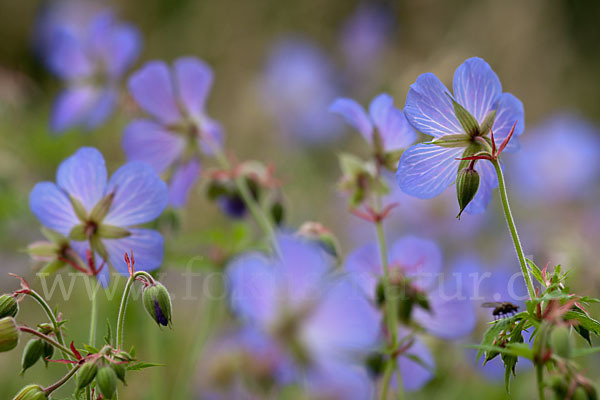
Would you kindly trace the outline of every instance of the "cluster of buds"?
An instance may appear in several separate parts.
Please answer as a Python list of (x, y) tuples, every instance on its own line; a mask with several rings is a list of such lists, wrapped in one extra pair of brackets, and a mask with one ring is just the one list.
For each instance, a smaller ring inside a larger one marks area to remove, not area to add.
[[(397, 314), (399, 321), (408, 325), (411, 321), (412, 313), (415, 307), (419, 307), (427, 311), (431, 310), (428, 298), (425, 292), (415, 286), (411, 280), (399, 273), (399, 269), (392, 266), (391, 271), (393, 273), (390, 278), (393, 300), (397, 302)], [(378, 308), (384, 308), (387, 301), (384, 284), (381, 280), (377, 283), (375, 297)]]
[(348, 194), (349, 198), (349, 205), (352, 210), (361, 205), (372, 193), (381, 194), (385, 194), (389, 192), (389, 187), (379, 173), (377, 165), (372, 162), (366, 162), (351, 154), (341, 154), (339, 157), (340, 166), (342, 171), (342, 177), (338, 185), (342, 191)]
[[(37, 339), (30, 339), (26, 345), (23, 353), (21, 375), (24, 375), (25, 371), (32, 367), (41, 359), (45, 362), (46, 366), (48, 365), (48, 361), (54, 354), (54, 347), (45, 340), (35, 338)], [(44, 335), (49, 335), (53, 333), (53, 329), (51, 325), (47, 324), (40, 324), (37, 331)]]
[(95, 382), (95, 386), (102, 396), (102, 398), (109, 399), (113, 398), (117, 390), (117, 385), (118, 381), (125, 383), (126, 365), (134, 360), (128, 353), (114, 349), (107, 345), (97, 353), (82, 357), (77, 351), (76, 355), (78, 359), (77, 362), (80, 366), (76, 379), (76, 389), (80, 392)]
[[(281, 196), (278, 190), (280, 183), (274, 176), (274, 171), (271, 166), (267, 166), (257, 161), (246, 161), (229, 170), (216, 170), (211, 172), (207, 192), (208, 198), (216, 203), (220, 210), (226, 215), (232, 218), (237, 219), (245, 217), (248, 210), (240, 188), (240, 182), (247, 188), (253, 201), (260, 203), (264, 198), (273, 220), (278, 226), (283, 222), (284, 212)], [(270, 194), (269, 198), (265, 198), (265, 193)]]

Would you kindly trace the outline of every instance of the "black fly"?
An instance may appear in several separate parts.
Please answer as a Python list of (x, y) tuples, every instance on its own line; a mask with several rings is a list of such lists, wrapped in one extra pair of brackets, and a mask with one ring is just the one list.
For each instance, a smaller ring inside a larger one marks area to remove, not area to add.
[(487, 308), (494, 308), (492, 315), (494, 316), (494, 320), (502, 319), (508, 316), (513, 316), (518, 312), (519, 308), (518, 306), (512, 303), (508, 302), (487, 302), (482, 304), (482, 307)]

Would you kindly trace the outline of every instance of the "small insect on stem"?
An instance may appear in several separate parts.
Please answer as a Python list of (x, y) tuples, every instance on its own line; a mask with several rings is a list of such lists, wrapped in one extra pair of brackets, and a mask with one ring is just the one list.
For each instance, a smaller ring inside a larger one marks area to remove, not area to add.
[(509, 316), (513, 316), (519, 311), (519, 306), (509, 302), (487, 302), (480, 305), (484, 308), (494, 308), (492, 315), (494, 316), (494, 320), (499, 320)]

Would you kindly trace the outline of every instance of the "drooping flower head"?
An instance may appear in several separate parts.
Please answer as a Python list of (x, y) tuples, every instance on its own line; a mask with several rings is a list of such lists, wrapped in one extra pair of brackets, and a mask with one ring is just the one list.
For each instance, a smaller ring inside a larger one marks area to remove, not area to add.
[(176, 60), (171, 68), (163, 61), (150, 61), (129, 78), (129, 90), (140, 108), (149, 114), (150, 118), (136, 119), (125, 128), (122, 144), (128, 160), (144, 161), (152, 166), (159, 174), (169, 170), (169, 204), (175, 207), (181, 207), (185, 205), (190, 190), (200, 175), (200, 162), (201, 154), (211, 155), (220, 148), (224, 139), (221, 125), (206, 115), (206, 102), (213, 83), (213, 72), (210, 66), (200, 59), (192, 57), (184, 57)]
[(269, 258), (257, 253), (244, 255), (232, 262), (228, 269), (228, 282), (232, 308), (248, 325), (256, 327), (283, 348), (291, 361), (298, 377), (306, 376), (306, 387), (315, 392), (342, 399), (368, 399), (371, 393), (371, 388), (364, 369), (359, 366), (360, 358), (376, 344), (380, 328), (380, 319), (376, 311), (360, 291), (350, 280), (333, 272), (331, 259), (316, 245), (291, 237), (281, 236), (278, 241), (282, 256), (275, 258)]
[(141, 39), (138, 32), (132, 25), (117, 21), (110, 12), (104, 11), (94, 15), (85, 26), (77, 23), (61, 20), (65, 25), (52, 25), (48, 27), (49, 35), (44, 45), (44, 58), (50, 70), (61, 79), (65, 81), (67, 87), (59, 95), (54, 104), (51, 120), (51, 130), (59, 133), (78, 126), (90, 130), (102, 124), (112, 113), (118, 100), (120, 80), (135, 61), (140, 51)]
[(389, 153), (401, 150), (411, 145), (416, 139), (416, 133), (412, 127), (408, 122), (403, 112), (394, 106), (394, 100), (390, 95), (383, 93), (374, 98), (370, 104), (368, 114), (363, 107), (353, 99), (345, 98), (338, 98), (330, 107), (330, 111), (338, 114), (344, 118), (346, 122), (357, 130), (365, 139), (369, 144), (375, 148), (376, 153)]
[[(156, 219), (166, 207), (168, 194), (166, 186), (149, 165), (139, 162), (131, 162), (121, 167), (108, 179), (104, 159), (101, 153), (93, 148), (84, 147), (61, 163), (56, 173), (56, 182), (43, 182), (36, 184), (30, 195), (29, 201), (31, 210), (45, 227), (71, 239), (71, 246), (83, 254), (90, 248), (104, 261), (126, 277), (129, 273), (123, 261), (123, 254), (133, 251), (140, 270), (152, 270), (159, 267), (163, 258), (163, 238), (157, 231), (136, 227)], [(104, 285), (109, 281), (109, 268), (105, 267), (100, 272), (99, 279)]]
[[(466, 163), (456, 160), (491, 148), (490, 128), (494, 132), (495, 144), (498, 148), (509, 135), (514, 124), (514, 134), (504, 151), (516, 150), (519, 146), (517, 138), (524, 130), (524, 110), (521, 101), (511, 94), (502, 91), (502, 86), (496, 74), (486, 62), (479, 58), (470, 58), (458, 67), (454, 76), (453, 87), (453, 95), (433, 73), (426, 73), (419, 76), (408, 92), (404, 112), (409, 122), (417, 131), (433, 137), (432, 143), (421, 143), (407, 149), (401, 157), (397, 173), (397, 181), (401, 189), (408, 194), (423, 199), (435, 197), (456, 180), (458, 171)], [(480, 176), (479, 188), (473, 199), (466, 208), (467, 212), (472, 214), (484, 211), (491, 198), (492, 191), (498, 184), (494, 168), (490, 162), (478, 161), (474, 167)]]
[(277, 42), (269, 54), (262, 80), (261, 88), (267, 110), (285, 133), (296, 142), (311, 145), (316, 145), (330, 142), (341, 134), (341, 126), (335, 118), (327, 112), (327, 108), (335, 98), (340, 91), (336, 71), (332, 62), (324, 51), (315, 44), (305, 38), (287, 38)]
[[(453, 280), (440, 283), (439, 279), (442, 273), (442, 253), (435, 242), (411, 236), (398, 239), (391, 245), (388, 255), (391, 281), (398, 291), (398, 311), (401, 323), (417, 322), (426, 332), (444, 339), (456, 339), (469, 334), (474, 327), (475, 319), (473, 309), (466, 294), (457, 289), (456, 284)], [(353, 280), (375, 304), (382, 306), (386, 301), (382, 286), (383, 269), (377, 246), (373, 243), (354, 250), (346, 260), (345, 267)], [(399, 363), (401, 372), (408, 390), (416, 390), (432, 378), (431, 368), (425, 368), (405, 355), (410, 354), (416, 355), (433, 368), (433, 358), (422, 344), (418, 341), (418, 337), (414, 337), (409, 340), (416, 347), (407, 346)], [(401, 337), (411, 334), (406, 328), (400, 328)]]
[(525, 201), (537, 204), (555, 204), (562, 201), (570, 201), (585, 198), (593, 193), (600, 171), (600, 128), (589, 121), (572, 113), (563, 112), (550, 117), (534, 127), (528, 130), (527, 140), (523, 142), (523, 147), (528, 149), (515, 157), (513, 163), (507, 166), (507, 171), (511, 176), (515, 186), (517, 194)]

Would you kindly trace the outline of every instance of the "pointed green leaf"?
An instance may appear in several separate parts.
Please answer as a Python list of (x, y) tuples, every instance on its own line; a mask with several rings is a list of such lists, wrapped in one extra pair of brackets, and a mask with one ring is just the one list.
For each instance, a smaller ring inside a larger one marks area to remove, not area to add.
[(540, 284), (545, 285), (541, 270), (539, 268), (533, 261), (527, 258), (526, 259), (527, 263), (532, 274)]

